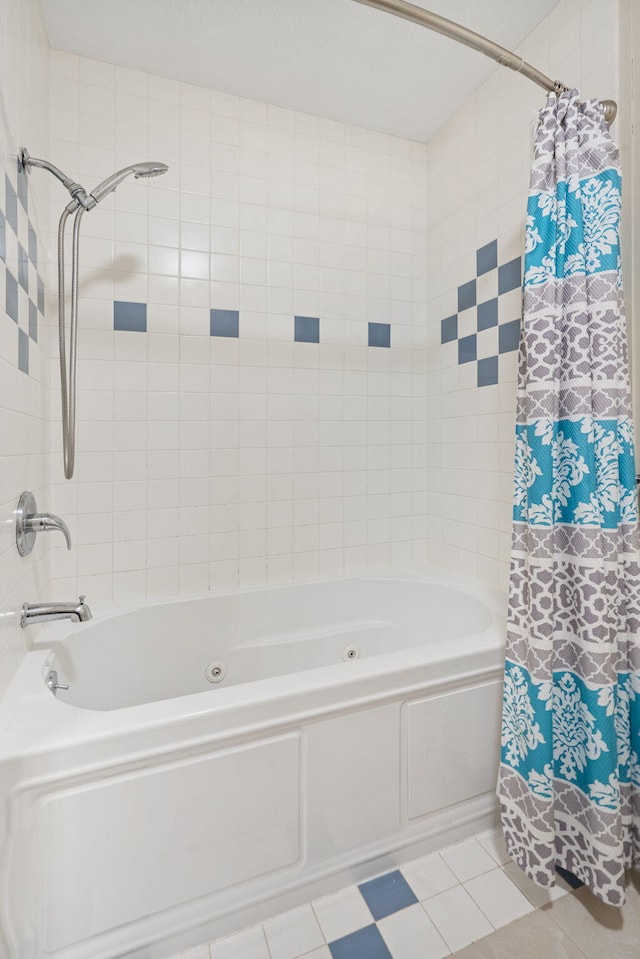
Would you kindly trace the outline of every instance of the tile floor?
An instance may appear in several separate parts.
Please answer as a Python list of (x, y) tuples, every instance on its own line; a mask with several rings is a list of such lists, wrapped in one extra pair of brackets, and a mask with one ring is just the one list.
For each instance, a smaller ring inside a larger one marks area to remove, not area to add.
[(640, 875), (633, 873), (626, 907), (620, 910), (602, 905), (583, 887), (573, 890), (561, 877), (553, 890), (544, 890), (530, 882), (508, 857), (498, 830), (492, 830), (407, 864), (388, 873), (268, 919), (264, 923), (182, 954), (174, 959), (443, 959), (454, 954), (458, 959), (616, 959), (640, 957)]

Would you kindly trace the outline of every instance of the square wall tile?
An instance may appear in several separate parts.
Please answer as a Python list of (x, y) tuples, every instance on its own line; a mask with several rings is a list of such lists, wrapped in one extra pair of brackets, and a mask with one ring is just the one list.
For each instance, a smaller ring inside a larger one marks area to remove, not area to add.
[(498, 383), (498, 356), (493, 356), (478, 360), (477, 383), (478, 387), (489, 385), (494, 385)]
[(494, 298), (490, 300), (479, 304), (477, 310), (477, 327), (478, 331), (484, 330), (498, 325), (498, 299)]
[(6, 281), (5, 306), (6, 312), (13, 321), (18, 323), (18, 283), (11, 273), (7, 269), (6, 274)]
[(441, 321), (441, 343), (444, 343), (454, 341), (458, 335), (458, 319), (457, 314), (446, 318)]
[(36, 343), (38, 339), (38, 313), (36, 304), (31, 300), (29, 300), (29, 337)]
[(19, 167), (17, 181), (17, 195), (24, 210), (28, 215), (28, 181), (26, 172), (21, 172)]
[(368, 345), (371, 347), (390, 347), (390, 324), (373, 322), (368, 322)]
[(376, 925), (371, 925), (329, 944), (332, 959), (394, 959), (389, 951)]
[(319, 343), (319, 318), (307, 316), (294, 316), (294, 339), (296, 342)]
[(38, 276), (37, 285), (37, 307), (39, 312), (44, 316), (45, 310), (45, 292), (44, 283), (42, 279)]
[(147, 305), (143, 303), (124, 301), (114, 301), (113, 319), (114, 323), (114, 330), (119, 331), (147, 332)]
[(477, 272), (478, 277), (498, 267), (497, 240), (494, 240), (477, 250), (476, 254)]
[(28, 374), (29, 372), (29, 339), (27, 335), (23, 330), (19, 329), (18, 332), (18, 367), (23, 373)]
[(476, 305), (476, 281), (475, 279), (458, 287), (458, 312), (472, 307)]
[(37, 238), (34, 230), (31, 224), (29, 222), (28, 229), (28, 255), (33, 265), (37, 267)]
[(417, 897), (399, 870), (396, 870), (359, 885), (360, 890), (373, 916), (377, 920), (417, 902)]
[(20, 285), (27, 293), (29, 292), (28, 269), (28, 258), (27, 253), (20, 243), (18, 243), (18, 280)]
[(499, 353), (505, 353), (518, 349), (520, 336), (520, 320), (516, 320), (500, 325), (499, 330)]
[(499, 296), (521, 286), (521, 258), (518, 257), (499, 267), (498, 276), (498, 288)]
[(17, 198), (16, 193), (7, 175), (5, 173), (5, 211), (7, 221), (17, 235), (18, 229)]
[(239, 338), (239, 311), (235, 310), (210, 309), (210, 335), (214, 336)]
[(476, 333), (462, 338), (458, 340), (458, 364), (462, 364), (476, 360), (477, 356), (477, 338)]

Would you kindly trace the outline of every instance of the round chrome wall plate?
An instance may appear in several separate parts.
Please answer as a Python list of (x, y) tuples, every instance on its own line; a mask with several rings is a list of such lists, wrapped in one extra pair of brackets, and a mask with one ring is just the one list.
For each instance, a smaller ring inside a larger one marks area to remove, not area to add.
[(34, 495), (29, 491), (24, 491), (21, 495), (16, 510), (16, 544), (18, 551), (21, 556), (27, 556), (32, 552), (36, 538), (36, 531), (25, 527), (25, 521), (27, 517), (37, 513), (37, 507)]

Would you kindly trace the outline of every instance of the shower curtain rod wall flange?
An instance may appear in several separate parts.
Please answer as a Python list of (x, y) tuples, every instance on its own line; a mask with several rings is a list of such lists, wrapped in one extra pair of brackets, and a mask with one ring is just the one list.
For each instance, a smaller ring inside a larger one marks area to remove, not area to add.
[[(520, 57), (507, 49), (462, 25), (404, 0), (356, 0), (354, 1), (383, 11), (418, 24), (469, 47), (496, 61), (500, 65), (506, 67), (528, 78), (549, 92), (554, 92), (558, 95), (571, 88), (565, 84), (551, 79)], [(617, 104), (612, 100), (601, 101), (606, 122), (610, 125), (617, 115)]]

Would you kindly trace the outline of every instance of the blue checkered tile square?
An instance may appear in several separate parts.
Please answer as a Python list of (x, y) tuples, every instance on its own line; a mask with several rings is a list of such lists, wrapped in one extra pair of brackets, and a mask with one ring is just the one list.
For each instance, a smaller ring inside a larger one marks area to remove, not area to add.
[(414, 904), (418, 901), (413, 891), (399, 869), (359, 885), (359, 889), (369, 908), (374, 918), (378, 920), (410, 905)]
[(38, 272), (38, 242), (35, 229), (29, 218), (28, 180), (25, 174), (14, 164), (14, 169), (9, 168), (4, 177), (4, 189), (0, 184), (0, 268), (3, 272), (3, 306), (7, 316), (17, 325), (17, 347), (14, 362), (21, 372), (28, 374), (30, 370), (30, 350), (38, 340), (39, 314), (44, 317), (45, 303), (45, 282)]
[[(477, 374), (476, 381), (478, 387), (498, 384), (499, 379), (498, 355), (518, 349), (520, 319), (512, 319), (519, 307), (512, 301), (522, 282), (522, 257), (515, 257), (500, 265), (497, 239), (493, 240), (476, 250), (476, 277), (457, 287), (457, 313), (441, 320), (440, 343), (458, 342), (458, 365), (475, 363)], [(495, 342), (485, 342), (491, 329), (497, 333)]]
[(393, 959), (376, 925), (371, 925), (335, 941), (329, 943), (329, 949), (331, 953), (332, 959)]

